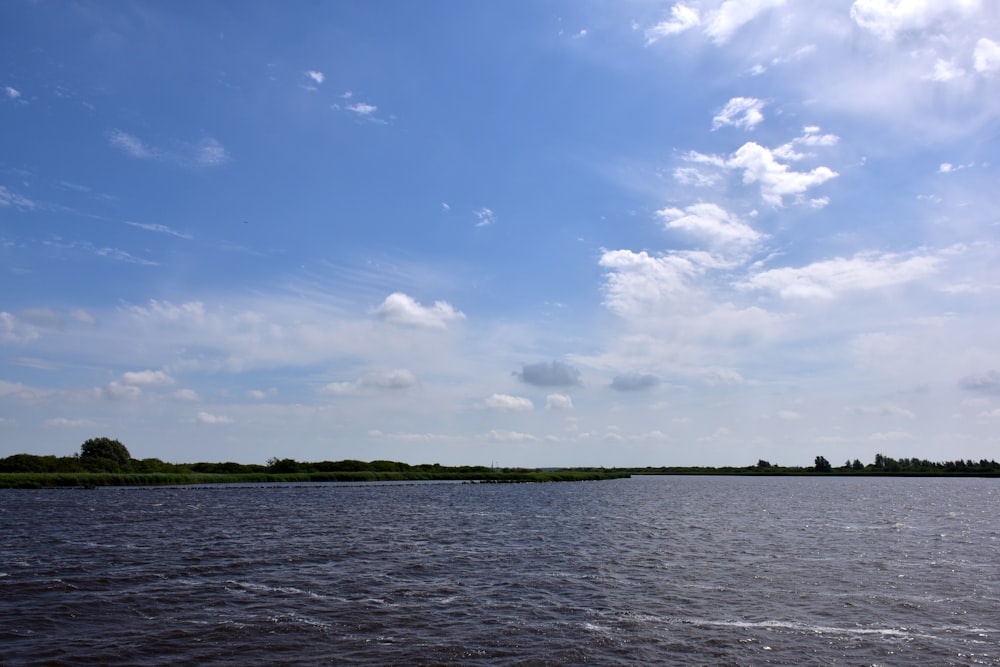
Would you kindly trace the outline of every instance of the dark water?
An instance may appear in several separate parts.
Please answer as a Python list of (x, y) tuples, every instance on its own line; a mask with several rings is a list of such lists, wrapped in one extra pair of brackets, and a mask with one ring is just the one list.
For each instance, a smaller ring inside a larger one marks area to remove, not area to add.
[(7, 665), (350, 664), (595, 665), (1000, 665), (1000, 480), (662, 477), (601, 482), (506, 485), (459, 484), (0, 491), (0, 663)]

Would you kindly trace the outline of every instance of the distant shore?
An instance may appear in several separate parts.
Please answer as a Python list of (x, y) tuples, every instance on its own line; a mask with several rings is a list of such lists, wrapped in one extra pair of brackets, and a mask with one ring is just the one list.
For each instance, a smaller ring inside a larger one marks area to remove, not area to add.
[(474, 483), (522, 483), (596, 481), (647, 475), (760, 476), (875, 477), (1000, 477), (998, 472), (899, 471), (895, 472), (866, 470), (859, 471), (839, 469), (823, 472), (808, 468), (782, 468), (762, 469), (755, 467), (732, 468), (686, 467), (665, 467), (661, 468), (618, 469), (496, 470), (471, 472), (463, 471), (360, 471), (273, 473), (262, 472), (244, 473), (125, 473), (103, 472), (32, 472), (0, 473), (0, 488), (19, 489), (208, 485), (215, 484), (265, 484), (351, 482), (455, 481)]

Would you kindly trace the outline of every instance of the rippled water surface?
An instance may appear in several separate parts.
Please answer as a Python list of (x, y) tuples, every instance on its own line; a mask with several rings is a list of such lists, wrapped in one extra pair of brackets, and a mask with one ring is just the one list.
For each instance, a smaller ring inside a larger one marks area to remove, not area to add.
[(646, 477), (602, 482), (504, 485), (432, 484), (0, 491), (0, 663), (7, 665), (347, 664), (598, 665), (1000, 665), (1000, 479)]

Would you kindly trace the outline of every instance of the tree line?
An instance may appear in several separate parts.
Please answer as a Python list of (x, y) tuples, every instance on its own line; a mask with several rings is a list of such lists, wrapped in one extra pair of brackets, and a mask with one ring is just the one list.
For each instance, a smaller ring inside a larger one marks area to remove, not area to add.
[[(70, 456), (16, 454), (0, 459), (0, 473), (100, 473), (145, 474), (163, 473), (178, 474), (285, 474), (370, 472), (383, 473), (473, 474), (499, 472), (489, 466), (443, 466), (437, 463), (413, 465), (401, 462), (383, 460), (363, 461), (350, 459), (335, 461), (301, 462), (291, 458), (271, 458), (264, 464), (247, 464), (232, 462), (167, 463), (157, 458), (135, 459), (120, 441), (106, 436), (85, 440), (77, 454)], [(963, 475), (1000, 476), (1000, 464), (993, 460), (959, 460), (938, 462), (915, 458), (894, 458), (878, 453), (871, 464), (863, 464), (859, 459), (849, 460), (837, 468), (823, 456), (816, 456), (812, 467), (778, 466), (760, 458), (754, 466), (612, 468), (599, 470), (613, 470), (638, 474), (798, 474), (811, 473), (894, 475)], [(523, 468), (505, 469), (504, 472), (526, 472)], [(574, 470), (597, 470), (589, 468), (574, 468)]]

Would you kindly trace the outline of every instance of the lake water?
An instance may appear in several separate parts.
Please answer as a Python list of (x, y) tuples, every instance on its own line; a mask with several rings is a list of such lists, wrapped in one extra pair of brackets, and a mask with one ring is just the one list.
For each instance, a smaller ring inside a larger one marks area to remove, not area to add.
[(0, 491), (0, 662), (4, 665), (405, 665), (432, 664), (490, 665), (1000, 665), (1000, 479), (641, 477), (603, 482), (532, 484), (313, 485), (257, 487)]

